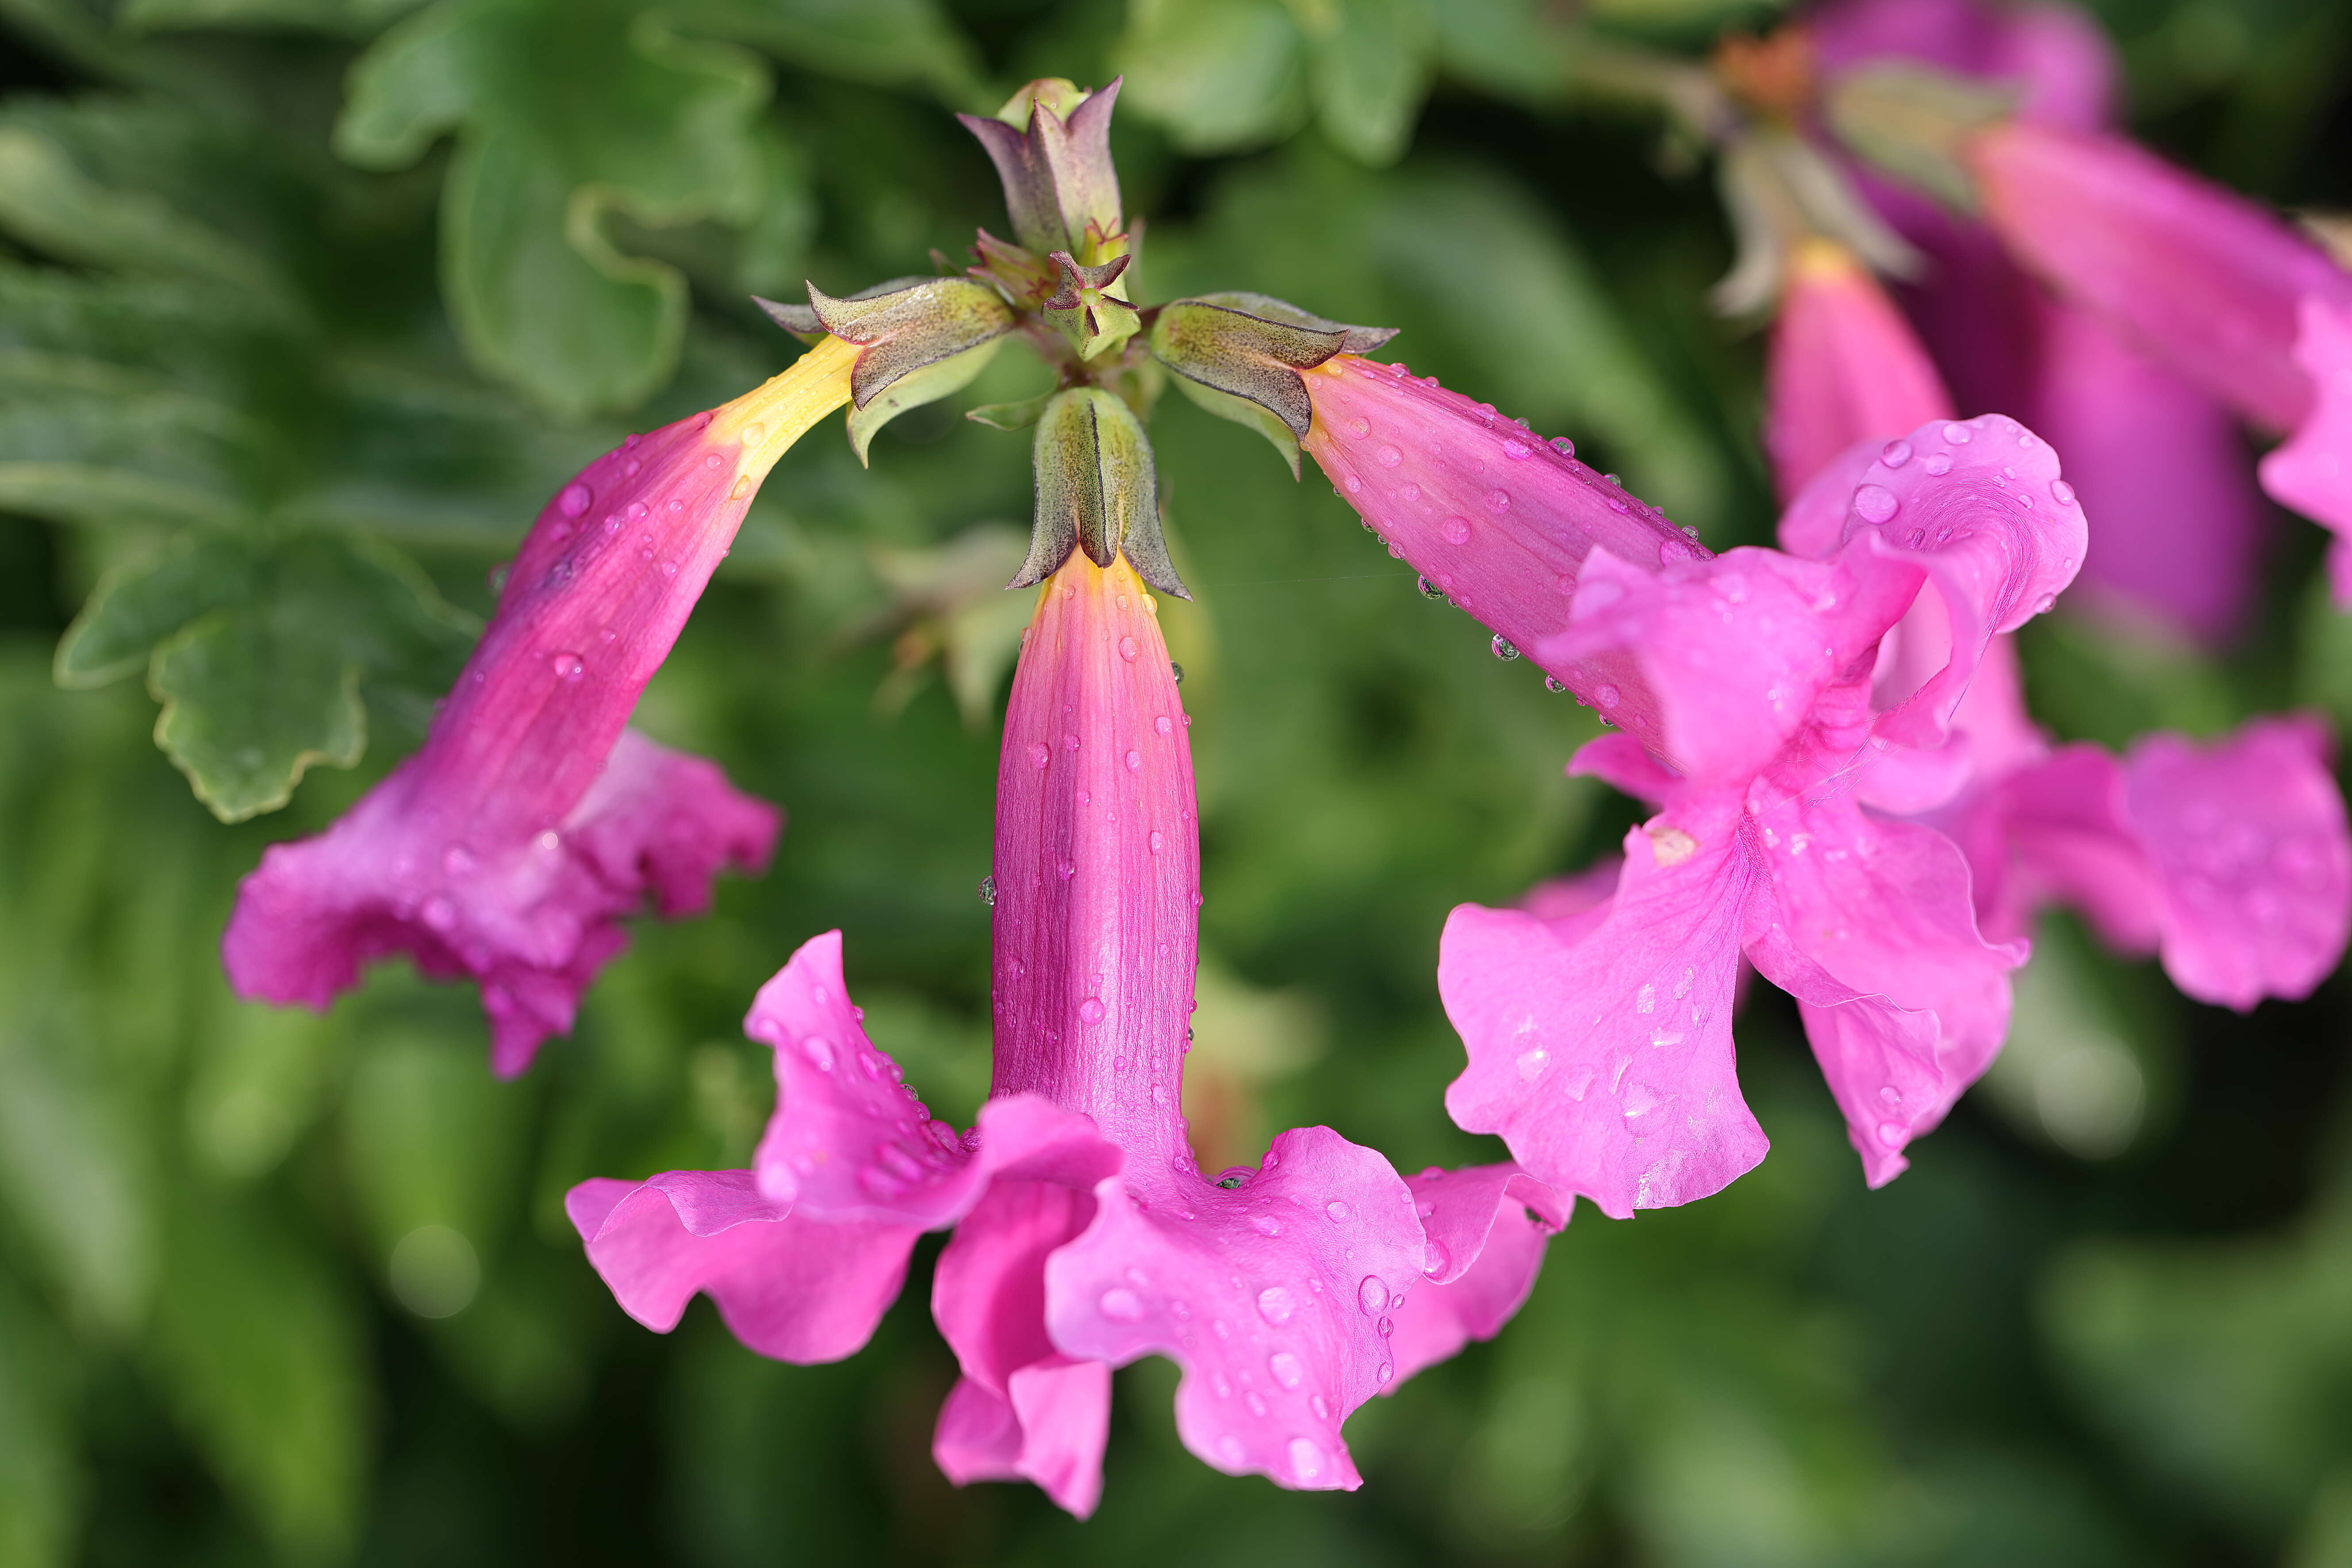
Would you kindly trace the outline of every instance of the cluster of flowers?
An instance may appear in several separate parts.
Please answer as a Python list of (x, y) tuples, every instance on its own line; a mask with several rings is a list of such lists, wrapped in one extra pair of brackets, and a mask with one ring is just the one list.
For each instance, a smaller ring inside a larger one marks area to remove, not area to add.
[[(1101, 453), (1132, 423), (1106, 373), (1042, 415), (1038, 542), (1019, 582), (1040, 584), (1003, 728), (992, 869), (994, 1080), (971, 1129), (934, 1119), (851, 1005), (836, 931), (808, 941), (757, 994), (745, 1029), (773, 1048), (778, 1102), (751, 1169), (583, 1182), (568, 1202), (590, 1259), (632, 1317), (665, 1331), (702, 1292), (747, 1346), (793, 1363), (854, 1353), (898, 1292), (918, 1236), (948, 1228), (931, 1305), (963, 1373), (940, 1415), (934, 1453), (951, 1479), (1024, 1478), (1080, 1515), (1098, 1500), (1112, 1368), (1152, 1353), (1179, 1363), (1178, 1430), (1204, 1463), (1305, 1489), (1358, 1485), (1340, 1425), (1362, 1403), (1508, 1321), (1578, 1194), (1613, 1216), (1708, 1195), (1759, 1163), (1767, 1141), (1738, 1090), (1731, 1031), (1743, 961), (1791, 994), (1872, 1184), (1887, 1182), (2000, 1049), (2032, 911), (2068, 900), (2123, 950), (2155, 952), (2189, 994), (2237, 1007), (2309, 991), (2336, 963), (2352, 922), (2352, 843), (2319, 727), (2300, 717), (2259, 721), (2212, 744), (2152, 735), (2126, 755), (2049, 742), (2024, 714), (2011, 632), (2052, 606), (2099, 551), (2051, 441), (2000, 412), (1960, 419), (1921, 340), (1869, 274), (1826, 239), (1793, 255), (1769, 368), (1782, 546), (1714, 552), (1555, 441), (1363, 350), (1378, 338), (1251, 295), (1138, 312), (1117, 289), (1123, 242), (1103, 135), (1111, 98), (1036, 86), (982, 132), (1004, 174), (1022, 247), (982, 237), (983, 272), (1040, 280), (1027, 305), (1072, 334), (1071, 377), (1116, 363), (1137, 331), (1202, 401), (1297, 442), (1393, 553), (1613, 726), (1569, 763), (1654, 805), (1616, 859), (1500, 910), (1463, 906), (1444, 931), (1437, 980), (1469, 1059), (1445, 1102), (1462, 1128), (1502, 1135), (1513, 1162), (1412, 1177), (1324, 1126), (1282, 1133), (1255, 1167), (1202, 1173), (1179, 1110), (1198, 952), (1199, 838), (1188, 730), (1151, 588), (1181, 593), (1135, 486), (1106, 467), (1048, 470), (1058, 419)], [(844, 403), (861, 450), (892, 381), (984, 348), (1018, 289), (962, 297), (948, 327), (928, 286), (778, 315), (818, 341), (767, 386), (608, 453), (558, 492), (524, 542), (492, 623), (425, 746), (321, 837), (269, 850), (244, 888), (224, 952), (244, 994), (323, 1006), (382, 952), (479, 984), (500, 1073), (520, 1072), (625, 939), (619, 922), (650, 889), (666, 915), (700, 909), (718, 868), (764, 860), (779, 814), (624, 727), (778, 455)], [(2131, 388), (2180, 417), (2201, 396), (2296, 431), (2261, 469), (2274, 494), (2350, 530), (2352, 281), (2270, 220), (2095, 132), (2050, 126), (2031, 109), (1971, 143), (1999, 232), (2074, 303), (2034, 299), (2051, 344), (2136, 331), (2181, 369), (2140, 360)], [(2048, 16), (1878, 0), (1818, 18), (1822, 59), (1870, 57), (1874, 20), (1943, 16), (1953, 66), (2031, 77)], [(2122, 502), (2097, 542), (2126, 559), (2103, 581), (2163, 601), (2171, 522)], [(2064, 353), (2050, 349), (2022, 405), (2080, 422)], [(2150, 443), (2147, 462), (2206, 462), (2214, 443)], [(2137, 458), (2090, 438), (2119, 498)], [(2199, 582), (2178, 612), (2209, 632), (2221, 613)], [(1938, 215), (1957, 255), (1980, 232)]]

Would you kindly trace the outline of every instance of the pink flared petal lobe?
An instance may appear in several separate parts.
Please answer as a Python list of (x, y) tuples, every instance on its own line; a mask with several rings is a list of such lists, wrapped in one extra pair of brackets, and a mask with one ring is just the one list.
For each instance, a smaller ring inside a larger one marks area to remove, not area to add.
[(1839, 598), (1836, 569), (1763, 550), (1739, 549), (1717, 557), (1648, 571), (1629, 565), (1604, 550), (1589, 557), (1570, 626), (1532, 650), (1546, 668), (1577, 666), (1614, 674), (1589, 695), (1598, 710), (1686, 779), (1697, 784), (1743, 781), (1769, 761), (1801, 729), (1817, 691), (1836, 673), (1837, 658), (1822, 611)]
[(1913, 60), (2021, 90), (2020, 112), (2040, 121), (2092, 131), (2113, 116), (2121, 74), (2112, 47), (2092, 16), (2065, 4), (1993, 4), (1987, 0), (1840, 0), (1807, 11), (1803, 24), (1826, 74), (1835, 75), (1860, 66), (1885, 60)]
[(2314, 388), (2295, 357), (2299, 303), (2308, 295), (2337, 308), (2352, 301), (2352, 279), (2308, 240), (2241, 195), (2189, 174), (2123, 139), (2011, 121), (1975, 135), (1968, 152), (1987, 220), (2012, 253), (2063, 297), (2119, 325), (2138, 343), (2258, 424), (2281, 431), (2296, 428), (2312, 405)]
[(1353, 1489), (1360, 1481), (1339, 1431), (1346, 1415), (1395, 1379), (1394, 1305), (1422, 1280), (1426, 1254), (1410, 1189), (1382, 1157), (1320, 1127), (1277, 1136), (1258, 1173), (1231, 1190), (1193, 1180), (1171, 1184), (1147, 1205), (1118, 1178), (1098, 1184), (1095, 1221), (1081, 1237), (1054, 1253), (1046, 1265), (1046, 1319), (1053, 1341), (1065, 1353), (1118, 1366), (1156, 1352), (1183, 1369), (1175, 1405), (1178, 1431), (1188, 1450), (1226, 1474), (1259, 1473), (1291, 1489)]
[(779, 1100), (753, 1161), (762, 1192), (803, 1215), (835, 1221), (871, 1220), (936, 1229), (956, 1222), (979, 1201), (992, 1175), (1001, 1172), (1029, 1179), (1089, 1184), (1118, 1167), (1120, 1155), (1087, 1117), (1026, 1095), (992, 1100), (983, 1107), (971, 1140), (961, 1140), (946, 1123), (933, 1119), (893, 1061), (869, 1041), (842, 979), (840, 932), (814, 936), (761, 988), (744, 1024), (747, 1035), (773, 1047)]
[(1784, 804), (1753, 820), (1767, 850), (1771, 896), (1754, 904), (1747, 952), (1762, 974), (1799, 998), (1814, 1050), (1874, 1185), (1900, 1172), (1902, 1148), (1937, 1124), (1967, 1087), (1989, 1067), (2006, 1036), (2010, 1006), (2009, 973), (2025, 962), (2025, 943), (1988, 944), (1976, 926), (1969, 865), (1953, 842), (1929, 827), (1871, 818), (1843, 791), (1827, 788)]
[(1769, 346), (1765, 442), (1780, 495), (1793, 498), (1824, 468), (1860, 441), (1892, 439), (1930, 420), (1948, 420), (1954, 412), (1941, 379), (1910, 325), (1870, 273), (1848, 251), (1828, 241), (1814, 241), (1796, 251)]
[(940, 1259), (932, 1291), (934, 1316), (962, 1369), (963, 1379), (943, 1409), (934, 1451), (950, 1479), (1024, 1479), (1042, 1486), (1063, 1508), (1084, 1518), (1098, 1500), (1108, 1411), (1108, 1367), (1061, 1355), (1046, 1333), (1044, 1274), (1049, 1255), (1081, 1234), (1094, 1216), (1095, 1198), (1090, 1185), (999, 1177), (960, 1224)]
[(1893, 438), (1871, 436), (1857, 439), (1824, 461), (1788, 500), (1777, 525), (1777, 540), (1780, 549), (1803, 559), (1826, 561), (1836, 555), (1845, 540), (1851, 521), (1853, 491)]
[(1080, 1520), (1089, 1517), (1100, 1500), (1102, 1458), (1107, 1444), (1110, 1400), (1110, 1369), (1106, 1363), (1054, 1355), (1014, 1371), (1007, 1394), (996, 1394), (968, 1377), (960, 1380), (943, 1405), (932, 1444), (935, 1462), (958, 1487), (977, 1480), (1026, 1480), (1038, 1486), (1060, 1507)]
[(2026, 403), (2012, 409), (2058, 452), (2094, 530), (2078, 591), (2210, 644), (2224, 641), (2242, 626), (2254, 602), (2267, 521), (2237, 421), (2212, 395), (2125, 341), (2105, 321), (2069, 306), (2038, 300), (2037, 378)]
[[(2313, 405), (2290, 438), (2263, 458), (2260, 470), (2263, 486), (2273, 499), (2336, 531), (2339, 536), (2352, 535), (2352, 306), (2312, 298), (2301, 302), (2295, 357), (2315, 389)], [(2338, 604), (2352, 603), (2342, 570), (2333, 572)], [(2345, 544), (2340, 537), (2335, 550), (2340, 555)]]
[(2327, 738), (2315, 720), (2289, 718), (2256, 721), (2210, 747), (2165, 733), (2137, 742), (2123, 765), (2126, 810), (2155, 868), (2164, 901), (2162, 957), (2167, 972), (2186, 994), (2245, 1011), (2264, 996), (2304, 997), (2334, 969), (2343, 953), (2352, 917), (2352, 844), (2347, 844), (2344, 802), (2328, 765)]
[[(1391, 366), (1343, 354), (1305, 376), (1315, 420), (1303, 444), (1346, 500), (1407, 562), (1475, 618), (1526, 652), (1563, 628), (1585, 558), (1597, 547), (1639, 567), (1703, 557), (1706, 552), (1657, 510), (1575, 458), (1561, 441), (1547, 442), (1492, 409)], [(1572, 665), (1545, 666), (1589, 701), (1610, 673)]]
[(866, 1223), (835, 1225), (804, 1219), (761, 1195), (750, 1171), (666, 1173), (639, 1184), (597, 1178), (567, 1194), (567, 1210), (593, 1265), (625, 1312), (647, 1327), (665, 1333), (675, 1327), (692, 1295), (708, 1293), (735, 1337), (759, 1353), (802, 1365), (842, 1359), (864, 1346), (900, 1289), (918, 1227)]
[(1878, 731), (1889, 740), (1917, 746), (1939, 745), (1990, 638), (2049, 609), (2082, 567), (2088, 531), (2081, 507), (2050, 445), (2003, 415), (1985, 415), (1971, 420), (1925, 425), (1881, 451), (1853, 490), (1843, 561), (1866, 583), (1878, 574), (1917, 572), (1940, 599), (1948, 660), (1880, 719)]
[(1512, 1318), (1532, 1290), (1549, 1240), (1568, 1222), (1570, 1204), (1511, 1163), (1449, 1171), (1433, 1168), (1410, 1181), (1422, 1218), (1425, 1242), (1424, 1279), (1395, 1310), (1391, 1344), (1398, 1363), (1394, 1388), (1421, 1369), (1450, 1358), (1470, 1342), (1492, 1339)]
[(1716, 1192), (1761, 1160), (1769, 1145), (1737, 1088), (1730, 1026), (1742, 924), (1754, 869), (1728, 810), (1683, 816), (1672, 811), (1628, 835), (1622, 883), (1601, 922), (1580, 916), (1570, 930), (1521, 910), (1461, 906), (1449, 918), (1441, 946), (1439, 987), (1450, 1019), (1465, 1044), (1469, 1066), (1447, 1089), (1447, 1110), (1465, 1131), (1499, 1133), (1527, 1173), (1561, 1194), (1580, 1194), (1620, 1219), (1640, 1207), (1673, 1206)]
[(570, 1028), (580, 993), (627, 941), (621, 921), (650, 900), (665, 914), (688, 914), (707, 905), (710, 882), (722, 865), (750, 870), (766, 863), (782, 819), (773, 807), (736, 792), (714, 764), (666, 749), (625, 730), (610, 747), (608, 766), (566, 814), (517, 842), (449, 838), (436, 827), (436, 809), (418, 800), (427, 783), (419, 758), (411, 758), (321, 836), (271, 847), (244, 883), (222, 944), (232, 984), (247, 997), (324, 1007), (375, 956), (404, 950), (431, 976), (468, 975), (478, 984), (494, 1030), (493, 1067), (504, 1077), (523, 1071), (541, 1040)]
[(2163, 942), (2165, 902), (2155, 863), (2128, 817), (2123, 765), (2113, 754), (2093, 744), (2066, 745), (1996, 780), (1972, 806), (1958, 833), (1972, 864), (1981, 927), (1995, 940), (2025, 935), (2036, 910), (2050, 902), (2063, 902), (2082, 913), (2109, 947), (2135, 955), (2154, 954)]
[(1582, 745), (1572, 756), (1566, 770), (1570, 777), (1592, 776), (1630, 795), (1657, 806), (1680, 795), (1686, 781), (1684, 776), (1658, 761), (1635, 736), (1611, 731)]

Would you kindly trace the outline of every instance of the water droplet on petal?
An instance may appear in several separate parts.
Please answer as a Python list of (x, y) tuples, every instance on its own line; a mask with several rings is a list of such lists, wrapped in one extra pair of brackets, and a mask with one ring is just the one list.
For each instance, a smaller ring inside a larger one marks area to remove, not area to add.
[(1946, 440), (1954, 445), (1968, 444), (1972, 438), (1972, 433), (1968, 426), (1957, 422), (1945, 424), (1941, 433)]
[(1923, 470), (1932, 477), (1941, 477), (1949, 473), (1952, 467), (1952, 459), (1948, 454), (1939, 452), (1930, 455), (1923, 463)]
[(1549, 442), (1550, 447), (1563, 457), (1573, 458), (1576, 449), (1573, 441), (1565, 437), (1553, 437)]
[(992, 874), (983, 876), (978, 883), (976, 891), (980, 900), (983, 905), (993, 908), (996, 898), (996, 890)]
[(1276, 1285), (1265, 1288), (1257, 1294), (1256, 1304), (1260, 1313), (1269, 1324), (1278, 1326), (1287, 1321), (1296, 1311), (1296, 1300), (1286, 1287)]
[(1366, 1315), (1376, 1317), (1388, 1308), (1390, 1294), (1384, 1283), (1376, 1276), (1368, 1275), (1360, 1282), (1359, 1300), (1360, 1308)]
[(1523, 1081), (1531, 1081), (1541, 1075), (1549, 1059), (1548, 1051), (1539, 1047), (1519, 1054), (1516, 1059), (1517, 1069)]
[(564, 517), (574, 518), (582, 516), (592, 505), (593, 495), (589, 488), (583, 484), (574, 482), (565, 487), (557, 497), (557, 508)]
[(1908, 462), (1914, 455), (1914, 449), (1907, 440), (1898, 439), (1888, 442), (1882, 449), (1881, 460), (1885, 466), (1890, 468), (1899, 468)]
[(1495, 658), (1507, 661), (1520, 658), (1519, 651), (1515, 645), (1499, 634), (1496, 634), (1491, 640), (1490, 646)]
[(1472, 535), (1472, 524), (1466, 517), (1454, 515), (1446, 518), (1440, 525), (1440, 535), (1447, 543), (1459, 546), (1468, 542)]
[(1881, 1142), (1890, 1149), (1901, 1148), (1908, 1137), (1908, 1130), (1904, 1124), (1893, 1121), (1887, 1121), (1880, 1124), (1876, 1130), (1877, 1135)]
[(2052, 481), (2049, 488), (2053, 498), (2062, 505), (2072, 505), (2075, 503), (2076, 496), (2074, 487), (2064, 479), (2059, 479)]
[(831, 1043), (822, 1037), (810, 1036), (800, 1042), (800, 1048), (813, 1065), (822, 1071), (830, 1072), (834, 1067), (835, 1056)]
[(1121, 1287), (1115, 1287), (1105, 1291), (1099, 1300), (1098, 1306), (1102, 1316), (1117, 1322), (1135, 1322), (1143, 1316), (1143, 1306), (1139, 1298), (1133, 1290)]
[(1318, 1445), (1305, 1436), (1293, 1437), (1288, 1444), (1288, 1454), (1295, 1479), (1301, 1482), (1314, 1481), (1322, 1474), (1326, 1456)]
[(550, 656), (550, 665), (557, 677), (568, 682), (576, 681), (582, 678), (584, 667), (582, 658), (575, 653), (561, 652)]
[(1139, 646), (1133, 637), (1121, 637), (1118, 646), (1118, 652), (1123, 659), (1131, 662), (1138, 657)]
[(1512, 500), (1507, 491), (1498, 488), (1486, 491), (1483, 499), (1485, 506), (1490, 512), (1499, 515), (1509, 511)]
[(1335, 1199), (1326, 1204), (1325, 1208), (1328, 1216), (1335, 1223), (1345, 1223), (1352, 1217), (1353, 1211), (1350, 1205), (1343, 1200)]
[(1424, 1274), (1433, 1279), (1443, 1275), (1450, 1266), (1451, 1260), (1450, 1251), (1442, 1241), (1432, 1239), (1425, 1243)]
[(1281, 1235), (1282, 1227), (1279, 1220), (1270, 1214), (1259, 1213), (1251, 1215), (1251, 1224), (1259, 1233), (1268, 1237)]
[(1864, 484), (1855, 490), (1853, 500), (1853, 509), (1864, 521), (1874, 524), (1882, 524), (1894, 517), (1899, 509), (1899, 499), (1885, 488), (1873, 484)]
[(1284, 1389), (1296, 1389), (1303, 1381), (1305, 1370), (1304, 1362), (1295, 1353), (1288, 1351), (1275, 1352), (1269, 1358), (1268, 1370), (1275, 1379)]
[(1041, 769), (1046, 767), (1050, 760), (1050, 751), (1043, 742), (1032, 744), (1028, 749), (1028, 757), (1033, 766)]
[(1098, 999), (1088, 998), (1080, 1005), (1078, 1012), (1081, 1021), (1089, 1025), (1099, 1024), (1107, 1013), (1104, 1005)]
[(1400, 465), (1402, 456), (1399, 448), (1391, 445), (1382, 445), (1374, 453), (1375, 459), (1382, 468), (1392, 468)]

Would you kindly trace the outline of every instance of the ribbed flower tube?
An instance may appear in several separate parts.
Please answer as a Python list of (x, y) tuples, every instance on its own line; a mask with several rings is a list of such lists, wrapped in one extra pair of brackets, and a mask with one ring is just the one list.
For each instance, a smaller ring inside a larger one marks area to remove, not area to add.
[(993, 870), (994, 1095), (1034, 1092), (1092, 1117), (1108, 1136), (1146, 1164), (1190, 1169), (1191, 1157), (1175, 1106), (1192, 1005), (1201, 875), (1186, 717), (1157, 618), (1157, 602), (1121, 555), (1104, 570), (1076, 552), (1045, 589), (1027, 633), (1003, 736)]
[(701, 909), (719, 866), (762, 864), (780, 826), (774, 808), (735, 793), (712, 763), (669, 752), (625, 729), (642, 690), (669, 652), (772, 464), (815, 421), (847, 401), (855, 347), (826, 338), (782, 374), (731, 403), (630, 440), (590, 465), (552, 497), (520, 546), (491, 622), (435, 721), (425, 744), (320, 837), (270, 847), (243, 886), (222, 946), (235, 988), (247, 997), (325, 1007), (374, 956), (406, 950), (427, 974), (475, 979), (493, 1026), (493, 1066), (503, 1075), (522, 1071), (545, 1037), (569, 1029), (580, 992), (627, 940), (618, 922), (649, 893), (668, 916)]

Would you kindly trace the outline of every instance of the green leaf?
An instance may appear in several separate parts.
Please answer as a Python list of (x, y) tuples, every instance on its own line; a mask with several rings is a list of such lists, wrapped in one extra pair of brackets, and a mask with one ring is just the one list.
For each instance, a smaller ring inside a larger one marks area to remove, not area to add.
[(1330, 0), (1330, 28), (1309, 33), (1308, 82), (1321, 127), (1336, 144), (1360, 162), (1377, 165), (1391, 163), (1404, 152), (1417, 111), (1428, 89), (1433, 63), (1433, 28), (1424, 0)]
[(19, 122), (0, 124), (0, 226), (29, 246), (64, 259), (148, 272), (182, 273), (275, 293), (279, 281), (276, 268), (255, 251), (145, 192), (117, 188), (94, 180), (42, 126)]
[(735, 39), (819, 73), (882, 85), (924, 81), (951, 103), (987, 105), (977, 51), (933, 0), (689, 0), (671, 12), (689, 31)]
[(229, 1205), (189, 1184), (173, 1209), (164, 1251), (165, 1266), (146, 1360), (171, 1408), (225, 1486), (289, 1556), (317, 1558), (346, 1552), (355, 1536), (366, 1467), (368, 1398), (362, 1337), (353, 1303), (316, 1252), (253, 1205)]
[(61, 1568), (71, 1560), (83, 1486), (67, 1397), (70, 1355), (61, 1335), (0, 1275), (0, 1563), (21, 1568)]
[(566, 417), (635, 405), (675, 372), (688, 303), (685, 277), (669, 263), (622, 253), (608, 233), (615, 214), (653, 228), (709, 217), (740, 225), (751, 220), (772, 176), (757, 122), (769, 86), (761, 65), (732, 46), (680, 41), (655, 18), (616, 0), (444, 0), (382, 37), (352, 68), (351, 97), (335, 135), (339, 153), (362, 166), (391, 169), (410, 163), (439, 135), (455, 130), (459, 142), (443, 193), (443, 289), (462, 341), (476, 364)]
[(468, 622), (444, 605), (413, 565), (386, 547), (319, 533), (268, 540), (210, 532), (184, 536), (158, 560), (109, 576), (60, 642), (55, 666), (60, 684), (89, 687), (119, 679), (147, 658), (151, 692), (163, 704), (155, 737), (217, 816), (231, 822), (282, 806), (309, 765), (320, 761), (346, 768), (357, 763), (366, 741), (362, 679), (436, 694), (445, 689), (470, 640)]
[(1291, 15), (1277, 0), (1138, 0), (1131, 11), (1129, 31), (1118, 54), (1126, 77), (1121, 103), (1161, 123), (1180, 148), (1196, 154), (1228, 152), (1277, 141), (1303, 121), (1307, 108), (1302, 39)]
[(153, 1273), (153, 1224), (141, 1142), (128, 1108), (105, 1092), (86, 1064), (60, 1060), (50, 1029), (26, 1030), (21, 1016), (0, 1035), (0, 1198), (77, 1316), (100, 1332), (121, 1333), (131, 1328), (146, 1307)]
[(292, 28), (357, 39), (371, 38), (391, 23), (418, 8), (424, 0), (128, 0), (117, 16), (117, 26), (129, 33), (210, 28)]
[(1549, 103), (1564, 96), (1568, 83), (1568, 65), (1574, 47), (1573, 37), (1559, 8), (1543, 0), (1445, 0), (1433, 7), (1440, 59), (1446, 71), (1488, 92), (1530, 103)]

